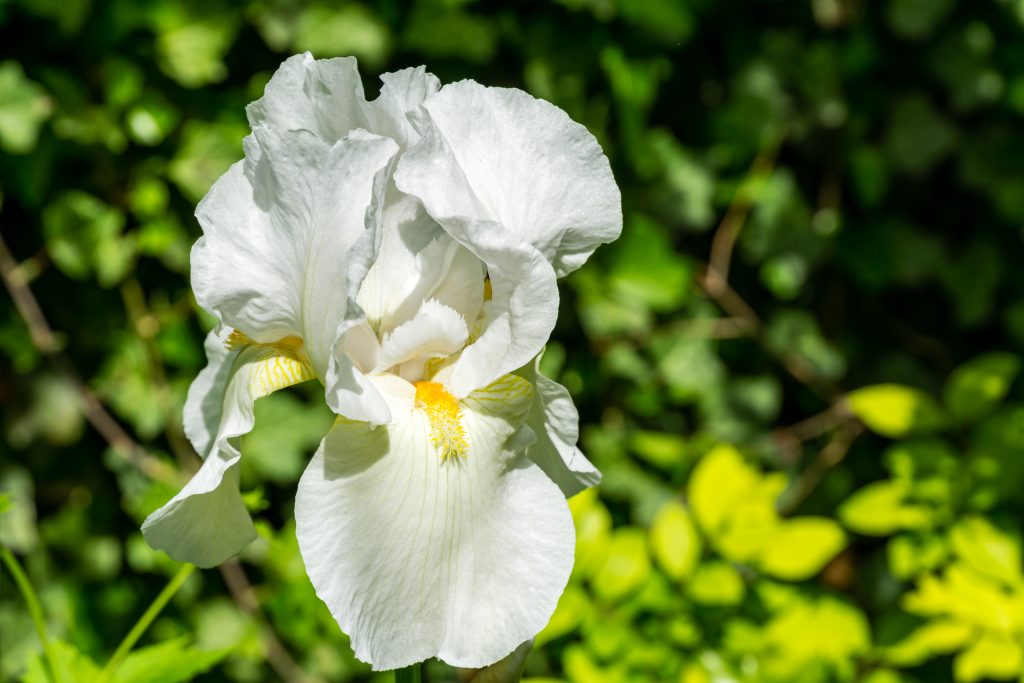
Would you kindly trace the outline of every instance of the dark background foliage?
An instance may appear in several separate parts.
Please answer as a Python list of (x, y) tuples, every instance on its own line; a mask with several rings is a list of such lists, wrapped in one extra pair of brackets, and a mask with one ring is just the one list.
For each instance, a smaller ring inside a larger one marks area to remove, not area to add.
[[(179, 425), (184, 391), (203, 363), (201, 339), (213, 321), (195, 306), (188, 284), (188, 249), (200, 232), (192, 210), (214, 179), (241, 155), (244, 111), (286, 55), (357, 56), (370, 94), (381, 72), (424, 63), (445, 82), (463, 78), (521, 88), (560, 106), (600, 138), (623, 191), (624, 236), (563, 283), (561, 316), (543, 365), (570, 389), (581, 412), (581, 446), (605, 472), (604, 485), (571, 501), (578, 528), (577, 569), (558, 610), (527, 662), (527, 678), (576, 681), (1024, 681), (1024, 585), (1020, 540), (1024, 505), (1024, 391), (1016, 384), (1024, 338), (1024, 30), (1024, 5), (1018, 0), (752, 1), (576, 0), (489, 3), (454, 0), (319, 2), (0, 0), (0, 265), (12, 295), (0, 309), (2, 543), (19, 557), (40, 595), (50, 635), (76, 681), (88, 679), (88, 658), (103, 663), (177, 567), (147, 547), (136, 529), (146, 514), (169, 497), (196, 461)], [(295, 544), (291, 510), (295, 480), (331, 419), (312, 389), (262, 399), (254, 432), (243, 440), (243, 486), (263, 534), (236, 564), (192, 575), (142, 639), (143, 681), (368, 680), (307, 581)], [(0, 609), (1, 679), (47, 681), (26, 605), (4, 572)], [(431, 681), (456, 674), (431, 664)]]

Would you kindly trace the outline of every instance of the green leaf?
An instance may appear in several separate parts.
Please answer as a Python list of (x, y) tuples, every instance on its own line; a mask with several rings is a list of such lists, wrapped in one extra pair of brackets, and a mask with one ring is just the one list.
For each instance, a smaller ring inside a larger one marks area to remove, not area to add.
[(979, 639), (976, 643), (956, 657), (954, 661), (954, 675), (957, 683), (971, 683), (987, 678), (1006, 679), (1020, 675), (1024, 667), (1024, 650), (1019, 642), (1015, 642), (1005, 636), (988, 635)]
[(951, 415), (960, 422), (972, 422), (992, 412), (1004, 398), (1021, 369), (1021, 362), (1018, 356), (1008, 353), (990, 353), (974, 359), (957, 368), (949, 378), (944, 391), (944, 401)]
[(914, 94), (893, 105), (890, 123), (886, 135), (886, 151), (892, 165), (913, 176), (922, 176), (930, 171), (955, 148), (958, 135), (957, 129), (947, 117), (936, 109), (927, 97)]
[(745, 593), (745, 585), (742, 578), (736, 569), (727, 563), (719, 561), (710, 561), (700, 565), (688, 583), (686, 589), (689, 596), (696, 602), (703, 605), (715, 605), (719, 606), (736, 605), (742, 601)]
[(970, 478), (970, 505), (976, 509), (989, 509), (1001, 501), (1011, 504), (1019, 501), (1020, 493), (1024, 488), (1024, 405), (1014, 404), (999, 408), (995, 414), (981, 421), (971, 435), (969, 456), (967, 462)]
[(748, 495), (758, 484), (760, 477), (758, 472), (746, 463), (738, 451), (730, 445), (719, 445), (706, 454), (696, 466), (690, 478), (688, 493), (690, 505), (699, 523), (708, 535), (715, 535), (721, 531), (737, 503)]
[(654, 518), (650, 530), (650, 539), (654, 558), (662, 569), (669, 577), (678, 581), (688, 578), (696, 568), (702, 552), (702, 542), (689, 511), (680, 501), (672, 500), (665, 504)]
[(810, 314), (802, 310), (782, 310), (775, 314), (769, 322), (765, 331), (765, 341), (772, 352), (800, 366), (807, 366), (807, 370), (828, 379), (839, 379), (846, 371), (846, 362), (844, 357), (837, 349), (832, 342), (823, 335), (819, 322)]
[(228, 169), (230, 165), (242, 157), (242, 140), (249, 131), (243, 124), (212, 124), (194, 120), (187, 123), (182, 133), (182, 144), (168, 166), (168, 176), (182, 191), (191, 202), (197, 202), (204, 196), (216, 179)]
[(892, 0), (887, 4), (886, 15), (887, 22), (894, 33), (904, 38), (915, 40), (919, 40), (931, 35), (956, 4), (950, 0)]
[(592, 586), (598, 597), (608, 601), (617, 601), (638, 590), (644, 585), (651, 573), (650, 558), (648, 552), (646, 536), (642, 530), (637, 528), (622, 528), (615, 531), (611, 537), (603, 563), (592, 579)]
[[(855, 666), (855, 658), (868, 652), (871, 646), (871, 635), (867, 619), (861, 611), (847, 602), (831, 597), (810, 600), (803, 596), (785, 606), (763, 630), (767, 649), (778, 652), (780, 670), (787, 674), (782, 677), (772, 677), (773, 680), (850, 680)], [(836, 676), (828, 678), (797, 678), (816, 662), (823, 663), (836, 671)]]
[(238, 23), (230, 14), (201, 20), (188, 21), (160, 32), (156, 44), (161, 69), (185, 87), (194, 88), (221, 81), (227, 76), (228, 72), (223, 60), (233, 41), (238, 29)]
[(941, 427), (944, 421), (941, 409), (930, 396), (916, 389), (896, 384), (881, 384), (863, 387), (847, 394), (847, 404), (852, 413), (856, 416), (870, 429), (878, 434), (892, 438), (901, 438), (913, 433), (931, 432)]
[(23, 69), (17, 61), (8, 60), (0, 63), (0, 147), (11, 154), (26, 154), (35, 148), (40, 128), (53, 110), (52, 100), (40, 86), (25, 77)]
[(677, 309), (690, 295), (692, 288), (693, 266), (676, 252), (664, 227), (641, 215), (634, 215), (630, 219), (616, 248), (610, 257), (612, 261), (609, 274), (609, 282), (613, 293), (625, 303), (642, 306), (656, 312), (665, 312)]
[(777, 500), (787, 483), (787, 477), (779, 472), (762, 475), (756, 472), (756, 484), (745, 492), (743, 496), (732, 502), (725, 525), (710, 537), (711, 542), (726, 559), (736, 562), (755, 563), (773, 540), (779, 528), (780, 518), (777, 509)]
[(232, 649), (202, 650), (190, 646), (188, 638), (178, 638), (136, 650), (127, 657), (118, 669), (111, 683), (179, 683), (192, 680), (195, 676), (207, 670), (223, 659)]
[(950, 542), (953, 549), (963, 562), (979, 573), (1002, 582), (1009, 587), (1018, 586), (1024, 587), (1024, 577), (1021, 570), (1022, 562), (1020, 537), (1016, 538), (992, 525), (988, 520), (979, 515), (962, 519), (950, 530)]
[(241, 447), (246, 456), (243, 462), (243, 473), (250, 465), (264, 477), (274, 482), (291, 483), (297, 481), (308, 459), (330, 427), (332, 420), (331, 412), (321, 401), (303, 402), (292, 393), (279, 392), (260, 399), (254, 405), (255, 425), (252, 431), (241, 438)]
[(933, 570), (945, 563), (949, 555), (949, 549), (944, 537), (937, 534), (918, 534), (913, 533), (894, 536), (887, 544), (887, 556), (889, 568), (893, 575), (901, 579), (908, 579), (916, 577), (925, 572)]
[(687, 455), (687, 442), (681, 435), (669, 433), (641, 430), (637, 430), (630, 435), (630, 448), (637, 453), (640, 457), (654, 465), (665, 469), (669, 469), (680, 464)]
[(912, 632), (900, 641), (884, 650), (883, 654), (884, 660), (896, 666), (907, 667), (916, 666), (936, 656), (952, 653), (962, 648), (971, 638), (974, 632), (970, 625), (947, 619), (940, 619), (925, 624)]
[(818, 573), (846, 545), (846, 536), (836, 521), (822, 517), (801, 517), (782, 522), (764, 546), (758, 557), (758, 563), (762, 571), (777, 578), (797, 581), (807, 579)]
[(601, 567), (607, 554), (612, 525), (611, 516), (604, 504), (598, 499), (596, 489), (591, 488), (584, 491), (570, 499), (569, 505), (573, 515), (576, 533), (575, 563), (574, 570), (583, 576), (593, 577)]
[(304, 13), (296, 29), (294, 49), (311, 51), (326, 55), (355, 55), (365, 62), (375, 65), (383, 63), (389, 53), (391, 40), (387, 27), (374, 13), (359, 5), (351, 4), (338, 7), (322, 8), (318, 15), (316, 7)]
[(903, 529), (926, 529), (932, 525), (934, 512), (931, 508), (906, 502), (908, 491), (908, 484), (900, 480), (888, 480), (871, 483), (857, 491), (843, 502), (838, 511), (839, 517), (846, 527), (861, 534), (875, 536), (886, 536)]
[(59, 268), (69, 277), (83, 279), (93, 272), (101, 286), (110, 287), (121, 281), (135, 263), (136, 247), (132, 236), (124, 234), (125, 216), (119, 209), (109, 206), (94, 196), (78, 190), (72, 190), (62, 194), (44, 210), (42, 220), (48, 253)]
[[(50, 639), (50, 651), (53, 657), (52, 664), (56, 669), (57, 679), (67, 683), (91, 683), (99, 674), (99, 669), (91, 659), (71, 645), (63, 641)], [(49, 670), (46, 657), (41, 652), (36, 654), (30, 659), (20, 683), (53, 683)]]
[(591, 601), (586, 592), (577, 585), (570, 583), (559, 599), (556, 609), (548, 623), (535, 637), (535, 646), (540, 647), (544, 644), (576, 630), (584, 619), (591, 611)]
[(947, 616), (985, 630), (1012, 631), (1020, 621), (1022, 613), (1020, 598), (1009, 593), (1000, 584), (977, 573), (961, 562), (956, 562), (947, 567), (941, 575), (923, 575), (914, 590), (905, 594), (901, 601), (903, 608), (911, 613), (926, 617)]
[[(490, 17), (459, 11), (453, 8), (459, 3), (450, 3), (453, 9), (446, 9), (443, 3), (416, 3), (402, 38), (407, 47), (430, 58), (428, 61), (442, 59), (456, 59), (477, 63), (486, 63), (492, 59), (499, 45), (499, 32), (494, 22)], [(437, 40), (437, 35), (446, 35), (446, 40)]]

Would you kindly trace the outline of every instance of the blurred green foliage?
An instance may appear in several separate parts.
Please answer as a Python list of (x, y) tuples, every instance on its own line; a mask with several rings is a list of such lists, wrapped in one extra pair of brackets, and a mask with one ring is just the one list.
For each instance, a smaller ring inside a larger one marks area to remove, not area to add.
[[(137, 526), (178, 484), (160, 473), (195, 465), (178, 417), (186, 388), (203, 363), (201, 340), (212, 321), (195, 306), (187, 283), (188, 251), (199, 232), (192, 209), (216, 177), (241, 155), (244, 111), (283, 58), (296, 51), (358, 56), (372, 94), (377, 72), (424, 63), (442, 79), (521, 87), (562, 107), (602, 140), (623, 190), (626, 225), (622, 238), (565, 281), (560, 320), (542, 365), (569, 388), (581, 410), (582, 446), (605, 474), (604, 484), (571, 500), (579, 538), (574, 576), (525, 667), (529, 681), (728, 683), (1024, 681), (1024, 386), (1019, 378), (1024, 341), (1024, 4), (1018, 0), (918, 0), (713, 3), (709, 0), (572, 0), (490, 3), (462, 0), (254, 1), (0, 0), (0, 231), (19, 263), (9, 278), (32, 291), (57, 334), (40, 338), (10, 305), (0, 308), (2, 542), (19, 556), (40, 596), (56, 658), (80, 681), (103, 663), (178, 567), (143, 543)], [(305, 576), (291, 521), (294, 484), (330, 418), (313, 388), (263, 398), (255, 431), (243, 440), (243, 487), (262, 536), (241, 558), (255, 591), (239, 597), (236, 574), (194, 573), (148, 631), (115, 681), (281, 681), (282, 651), (314, 681), (385, 680), (357, 662)], [(47, 681), (29, 611), (5, 572), (0, 607), (0, 679)], [(88, 405), (70, 367), (161, 468), (101, 436), (82, 417)], [(429, 680), (450, 680), (450, 671), (433, 663)]]

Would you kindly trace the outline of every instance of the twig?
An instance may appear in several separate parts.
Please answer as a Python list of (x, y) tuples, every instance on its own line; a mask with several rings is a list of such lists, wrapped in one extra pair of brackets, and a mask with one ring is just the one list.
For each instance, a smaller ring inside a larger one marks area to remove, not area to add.
[(790, 426), (776, 432), (785, 431), (802, 442), (821, 436), (837, 426), (853, 417), (844, 402), (838, 401), (825, 410)]
[(803, 471), (795, 481), (784, 501), (780, 503), (780, 513), (784, 515), (790, 514), (806, 500), (828, 472), (842, 461), (847, 455), (852, 444), (865, 428), (859, 421), (852, 420), (843, 423), (818, 454), (814, 461)]
[(725, 285), (728, 281), (730, 265), (733, 251), (740, 232), (763, 187), (765, 178), (772, 172), (780, 147), (786, 135), (777, 135), (770, 138), (756, 157), (736, 193), (716, 231), (712, 242), (707, 282), (712, 289)]
[(707, 264), (698, 269), (696, 279), (697, 283), (710, 297), (716, 301), (729, 316), (742, 336), (753, 336), (760, 332), (762, 325), (761, 319), (751, 307), (741, 298), (737, 292)]
[[(744, 336), (753, 338), (767, 348), (762, 336), (763, 324), (759, 316), (729, 284), (711, 275), (712, 269), (708, 266), (698, 272), (696, 279), (697, 283), (729, 316), (735, 327), (736, 333), (734, 337)], [(778, 359), (791, 376), (820, 396), (834, 398), (840, 391), (829, 382), (820, 377), (809, 362), (801, 356), (791, 353), (777, 353), (769, 349)]]
[(671, 330), (674, 336), (684, 339), (731, 339), (748, 336), (746, 329), (746, 321), (732, 317), (723, 318), (697, 318), (681, 321), (672, 326)]
[(853, 418), (844, 401), (837, 401), (823, 411), (790, 426), (774, 429), (769, 438), (782, 453), (782, 460), (790, 465), (794, 465), (799, 458), (804, 443), (821, 436), (835, 428), (844, 422)]
[(259, 622), (267, 649), (267, 661), (280, 678), (287, 683), (304, 683), (310, 680), (305, 675), (263, 616), (254, 590), (240, 562), (236, 559), (232, 559), (220, 565), (219, 569), (231, 595), (241, 609), (255, 618)]
[(194, 473), (198, 468), (199, 460), (186, 438), (179, 422), (168, 409), (171, 398), (171, 392), (160, 354), (154, 339), (159, 330), (160, 322), (149, 310), (143, 290), (137, 279), (130, 277), (121, 285), (121, 293), (126, 313), (142, 344), (146, 358), (149, 377), (156, 386), (161, 405), (161, 410), (167, 414), (164, 432), (173, 453), (181, 466)]
[(82, 379), (69, 359), (61, 350), (59, 341), (49, 325), (35, 297), (20, 273), (16, 262), (4, 241), (0, 237), (0, 276), (28, 330), (33, 344), (70, 383), (74, 388), (79, 398), (79, 407), (86, 419), (107, 442), (116, 453), (131, 463), (147, 476), (153, 479), (170, 482), (177, 482), (177, 473), (162, 461), (146, 453), (110, 414)]

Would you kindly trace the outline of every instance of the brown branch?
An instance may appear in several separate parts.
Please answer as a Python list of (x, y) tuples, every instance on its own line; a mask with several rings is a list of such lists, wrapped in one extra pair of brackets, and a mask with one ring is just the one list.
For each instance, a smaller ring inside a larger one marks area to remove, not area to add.
[(742, 336), (753, 336), (760, 332), (762, 325), (762, 321), (756, 313), (722, 277), (708, 265), (704, 265), (698, 269), (696, 279), (697, 283), (706, 294), (719, 304), (723, 311), (728, 314)]
[(0, 237), (0, 276), (28, 330), (33, 344), (40, 353), (46, 356), (55, 369), (74, 387), (79, 399), (79, 408), (86, 419), (107, 442), (116, 454), (128, 461), (150, 478), (170, 482), (177, 482), (176, 472), (162, 461), (145, 452), (106, 409), (80, 376), (68, 357), (62, 351), (60, 342), (50, 326), (16, 262), (4, 241)]
[(765, 178), (773, 171), (775, 163), (784, 135), (777, 135), (769, 139), (753, 161), (750, 168), (738, 188), (722, 220), (716, 230), (711, 247), (707, 282), (713, 289), (719, 286), (725, 286), (728, 281), (732, 254), (741, 230), (763, 187)]
[(120, 286), (124, 308), (135, 331), (143, 346), (149, 378), (156, 387), (162, 410), (166, 416), (164, 434), (179, 464), (188, 471), (194, 473), (198, 468), (199, 459), (186, 438), (179, 419), (169, 410), (172, 394), (160, 353), (154, 340), (160, 329), (160, 322), (149, 310), (145, 295), (137, 279), (130, 277)]
[(768, 438), (781, 453), (783, 461), (791, 466), (796, 464), (802, 452), (803, 444), (827, 433), (847, 421), (853, 418), (844, 401), (838, 400), (823, 411), (792, 425), (775, 429)]
[(287, 683), (310, 683), (312, 679), (307, 678), (299, 666), (263, 616), (257, 596), (240, 562), (236, 559), (232, 559), (218, 566), (227, 587), (237, 605), (256, 620), (260, 627), (267, 650), (267, 661), (281, 679)]
[[(785, 134), (770, 139), (755, 159), (736, 192), (713, 238), (709, 262), (698, 271), (696, 278), (698, 286), (726, 312), (735, 323), (737, 336), (750, 336), (766, 346), (760, 336), (764, 325), (759, 316), (729, 284), (728, 279), (732, 256), (739, 234), (758, 198), (765, 179), (772, 171)], [(839, 394), (838, 389), (819, 376), (811, 364), (798, 354), (774, 353), (792, 377), (819, 395), (833, 397)]]
[(859, 421), (851, 420), (841, 424), (814, 460), (798, 477), (780, 505), (780, 513), (784, 515), (791, 514), (806, 500), (828, 472), (844, 459), (853, 443), (865, 428)]
[(681, 321), (673, 325), (671, 329), (674, 336), (685, 339), (730, 339), (748, 336), (746, 329), (746, 321), (732, 317), (724, 318), (697, 318)]

